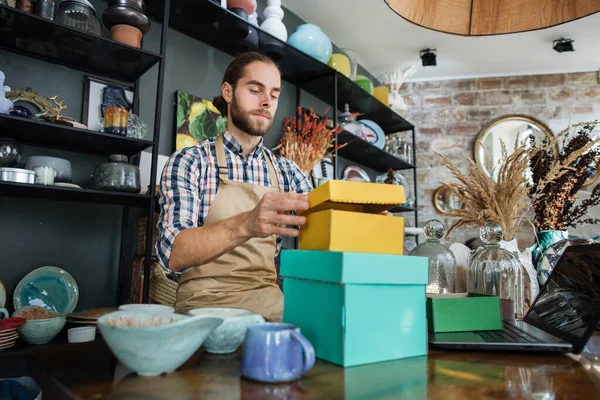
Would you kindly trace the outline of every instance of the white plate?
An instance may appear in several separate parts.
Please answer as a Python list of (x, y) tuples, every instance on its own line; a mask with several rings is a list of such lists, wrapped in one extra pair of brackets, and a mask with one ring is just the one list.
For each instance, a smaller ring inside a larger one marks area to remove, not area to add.
[(174, 308), (169, 306), (157, 304), (127, 304), (119, 306), (119, 310), (138, 311), (166, 312), (174, 312)]
[(62, 187), (74, 188), (81, 189), (81, 186), (74, 184), (70, 183), (58, 182), (53, 185), (57, 186)]
[(370, 178), (366, 171), (361, 168), (356, 166), (350, 165), (345, 168), (343, 174), (343, 179), (347, 181), (370, 182)]

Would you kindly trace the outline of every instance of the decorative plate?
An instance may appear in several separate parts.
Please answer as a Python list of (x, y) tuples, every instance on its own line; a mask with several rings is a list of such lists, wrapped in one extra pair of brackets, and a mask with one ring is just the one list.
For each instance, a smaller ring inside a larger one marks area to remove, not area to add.
[(383, 149), (385, 145), (385, 134), (381, 127), (373, 121), (366, 119), (358, 121), (363, 125), (362, 134), (364, 139), (370, 143), (374, 144), (377, 148)]
[(78, 286), (75, 280), (67, 271), (57, 267), (46, 266), (34, 270), (27, 275), (20, 281), (15, 290), (13, 297), (14, 306), (16, 310), (27, 305), (34, 305), (43, 307), (64, 315), (72, 312), (75, 308), (77, 304), (79, 296)]
[(348, 181), (369, 182), (371, 181), (369, 175), (362, 169), (356, 166), (349, 165), (345, 168), (343, 174), (343, 179)]
[(4, 308), (6, 303), (6, 290), (4, 285), (2, 281), (0, 281), (0, 308)]

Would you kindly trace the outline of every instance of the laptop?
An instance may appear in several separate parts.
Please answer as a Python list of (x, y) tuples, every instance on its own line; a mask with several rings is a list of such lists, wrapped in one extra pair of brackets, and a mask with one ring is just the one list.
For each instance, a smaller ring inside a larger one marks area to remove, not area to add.
[(560, 258), (551, 274), (527, 313), (522, 320), (503, 320), (503, 330), (495, 331), (437, 333), (429, 332), (429, 343), (434, 347), (448, 349), (499, 351), (571, 352), (577, 354), (582, 351), (600, 321), (600, 244), (573, 245), (567, 248)]

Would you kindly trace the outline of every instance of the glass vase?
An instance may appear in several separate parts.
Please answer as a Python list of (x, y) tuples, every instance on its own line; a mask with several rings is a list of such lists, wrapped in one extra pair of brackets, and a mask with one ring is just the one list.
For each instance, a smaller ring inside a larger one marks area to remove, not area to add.
[(439, 220), (430, 220), (424, 227), (426, 242), (418, 245), (410, 253), (411, 256), (420, 256), (427, 257), (429, 261), (429, 267), (428, 271), (429, 277), (426, 292), (438, 294), (451, 293), (455, 293), (456, 265), (456, 260), (454, 255), (447, 247), (439, 242), (444, 237), (445, 231), (444, 225)]
[(489, 222), (480, 229), (480, 238), (485, 243), (472, 254), (467, 271), (467, 292), (494, 295), (499, 296), (501, 302), (503, 319), (519, 319), (523, 317), (524, 311), (524, 285), (523, 268), (517, 255), (501, 247), (500, 242), (502, 238), (502, 229), (497, 223)]

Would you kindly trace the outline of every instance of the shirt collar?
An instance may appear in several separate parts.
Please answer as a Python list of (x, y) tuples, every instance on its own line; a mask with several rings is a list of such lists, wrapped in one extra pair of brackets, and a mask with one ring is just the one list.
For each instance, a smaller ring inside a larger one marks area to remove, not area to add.
[[(233, 153), (243, 157), (243, 149), (241, 144), (225, 129), (223, 137), (224, 146)], [(263, 149), (264, 141), (262, 137), (261, 137), (259, 142), (255, 149), (248, 155), (248, 158), (255, 158), (253, 157), (262, 158), (263, 156)]]

